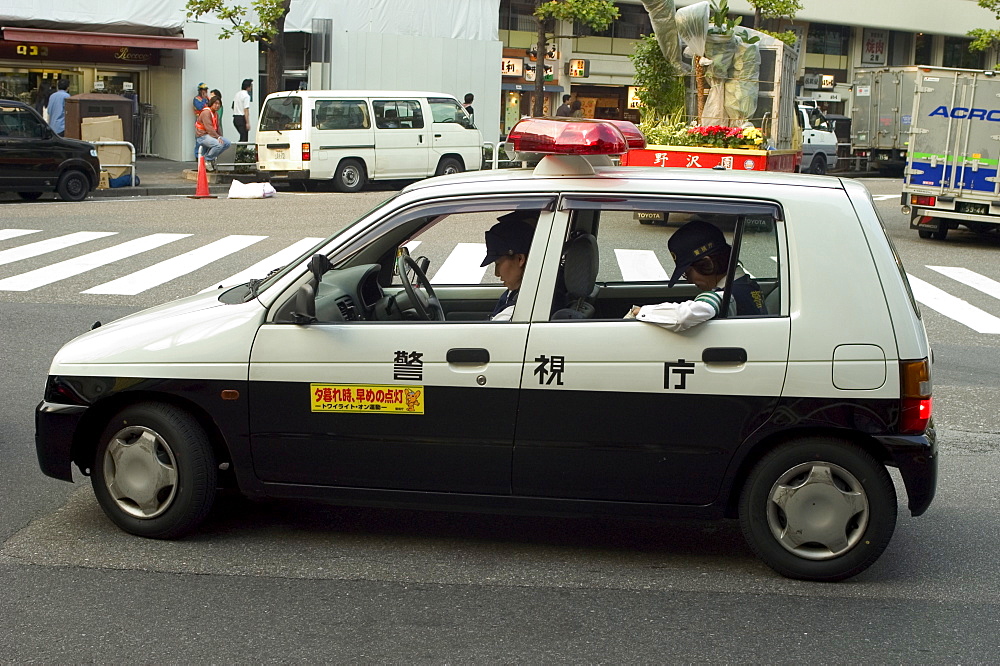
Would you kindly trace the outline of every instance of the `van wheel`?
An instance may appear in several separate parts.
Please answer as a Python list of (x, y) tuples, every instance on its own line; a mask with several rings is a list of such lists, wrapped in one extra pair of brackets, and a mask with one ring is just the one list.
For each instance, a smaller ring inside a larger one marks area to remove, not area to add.
[(462, 163), (454, 158), (443, 158), (440, 162), (436, 170), (435, 175), (437, 176), (454, 174), (463, 172), (464, 170)]
[(826, 158), (822, 155), (815, 155), (810, 166), (809, 173), (820, 175), (826, 175)]
[(38, 199), (42, 196), (42, 192), (18, 192), (19, 197), (24, 200), (29, 201), (33, 201)]
[(217, 474), (214, 454), (206, 432), (190, 414), (168, 405), (150, 402), (133, 405), (119, 412), (108, 424), (100, 436), (92, 470), (91, 482), (99, 504), (110, 519), (123, 530), (140, 536), (163, 539), (179, 537), (195, 528), (207, 516), (215, 499)]
[(77, 170), (69, 170), (62, 174), (57, 186), (57, 191), (60, 198), (66, 201), (80, 201), (86, 198), (90, 189), (90, 183), (86, 175)]
[(366, 173), (363, 163), (355, 159), (346, 159), (341, 161), (334, 176), (334, 186), (339, 192), (351, 193), (360, 191), (364, 185), (366, 180)]
[(846, 441), (816, 437), (791, 442), (772, 451), (755, 465), (742, 490), (739, 507), (740, 522), (745, 537), (753, 550), (766, 564), (786, 577), (816, 581), (837, 581), (856, 575), (874, 563), (886, 548), (895, 528), (897, 513), (895, 489), (886, 469), (861, 447)]

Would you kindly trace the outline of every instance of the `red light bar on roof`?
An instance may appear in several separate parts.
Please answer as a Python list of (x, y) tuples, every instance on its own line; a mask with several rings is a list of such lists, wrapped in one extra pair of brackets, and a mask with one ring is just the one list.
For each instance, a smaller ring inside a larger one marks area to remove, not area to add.
[(627, 140), (629, 150), (641, 149), (645, 149), (647, 144), (643, 135), (636, 125), (629, 121), (623, 120), (619, 120), (605, 119), (598, 122), (610, 123), (619, 129)]
[(629, 144), (621, 130), (611, 122), (576, 118), (527, 118), (518, 122), (508, 135), (507, 142), (516, 153), (526, 153), (574, 155), (619, 155), (628, 151)]

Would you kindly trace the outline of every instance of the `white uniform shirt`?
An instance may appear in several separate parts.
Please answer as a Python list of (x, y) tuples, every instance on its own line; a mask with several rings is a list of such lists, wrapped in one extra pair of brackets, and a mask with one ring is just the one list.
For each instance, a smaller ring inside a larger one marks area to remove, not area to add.
[[(714, 291), (701, 292), (695, 299), (678, 303), (668, 302), (641, 307), (635, 318), (644, 321), (657, 324), (674, 332), (680, 332), (716, 317), (721, 310), (721, 303), (722, 293), (726, 285), (726, 278), (722, 277)], [(737, 266), (735, 278), (739, 278), (746, 274), (741, 267)]]
[(234, 115), (243, 116), (245, 110), (249, 109), (251, 102), (249, 93), (245, 90), (240, 90), (235, 96), (232, 105), (232, 110)]

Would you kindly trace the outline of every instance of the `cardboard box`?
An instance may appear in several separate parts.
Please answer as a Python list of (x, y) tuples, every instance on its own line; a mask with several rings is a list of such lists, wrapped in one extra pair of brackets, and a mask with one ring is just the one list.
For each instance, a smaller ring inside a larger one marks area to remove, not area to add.
[[(102, 169), (108, 172), (111, 178), (116, 178), (129, 172), (128, 168), (123, 166), (115, 167), (105, 165), (115, 164), (119, 165), (131, 163), (131, 152), (128, 146), (119, 145), (103, 146), (98, 146), (98, 157), (102, 165)], [(98, 141), (120, 141), (120, 139), (112, 139), (108, 137), (101, 137)]]
[(101, 190), (110, 188), (109, 181), (109, 172), (101, 170), (100, 175), (99, 181), (97, 189)]
[[(102, 117), (90, 117), (81, 119), (81, 138), (85, 141), (95, 142), (102, 141), (122, 141), (123, 133), (121, 119), (117, 116), (104, 116)], [(105, 167), (109, 164), (131, 164), (131, 152), (127, 146), (98, 146), (98, 157), (102, 166), (102, 170), (109, 172), (111, 178), (117, 178), (129, 171), (128, 167)]]

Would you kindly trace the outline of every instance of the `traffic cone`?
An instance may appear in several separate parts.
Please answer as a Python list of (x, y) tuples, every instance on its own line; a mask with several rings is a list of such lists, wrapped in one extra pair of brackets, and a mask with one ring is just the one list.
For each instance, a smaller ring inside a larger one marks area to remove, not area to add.
[(196, 199), (207, 198), (218, 198), (210, 193), (203, 149), (199, 150), (199, 163), (197, 179), (196, 193), (187, 197)]

